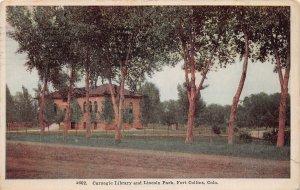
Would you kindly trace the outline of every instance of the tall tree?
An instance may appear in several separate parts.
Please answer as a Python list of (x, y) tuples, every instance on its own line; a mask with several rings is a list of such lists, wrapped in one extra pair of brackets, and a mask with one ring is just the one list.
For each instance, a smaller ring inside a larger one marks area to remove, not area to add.
[[(121, 142), (121, 131), (123, 119), (125, 93), (124, 89), (127, 84), (132, 91), (136, 90), (136, 86), (145, 79), (145, 74), (151, 75), (156, 70), (160, 69), (163, 63), (162, 61), (166, 58), (170, 61), (169, 53), (163, 54), (166, 52), (161, 50), (160, 37), (153, 26), (156, 24), (152, 18), (156, 16), (155, 8), (145, 7), (112, 7), (108, 8), (105, 8), (103, 14), (99, 15), (103, 22), (96, 27), (102, 26), (98, 30), (104, 31), (105, 40), (101, 41), (102, 50), (100, 67), (104, 70), (103, 75), (108, 81), (115, 117), (115, 142), (117, 143)], [(117, 83), (119, 85), (114, 85), (113, 83)]]
[[(172, 41), (163, 41), (160, 43), (165, 43), (165, 46), (171, 45), (171, 50), (179, 54), (183, 57), (184, 63), (185, 80), (187, 91), (187, 95), (189, 102), (187, 129), (185, 142), (189, 144), (193, 143), (193, 130), (195, 119), (196, 100), (201, 95), (200, 91), (206, 87), (204, 83), (208, 73), (217, 61), (221, 66), (233, 61), (232, 58), (233, 54), (232, 49), (233, 42), (230, 38), (232, 31), (230, 27), (231, 10), (227, 7), (202, 7), (170, 7), (167, 9), (162, 8), (162, 17), (160, 18), (161, 30), (165, 39), (169, 39)], [(201, 73), (201, 78), (199, 84), (196, 86), (196, 73)]]
[(159, 90), (155, 85), (155, 84), (148, 82), (144, 83), (139, 90), (139, 92), (143, 97), (142, 96), (141, 107), (141, 121), (146, 125), (150, 123), (159, 123), (160, 121), (160, 115), (162, 110), (161, 106)]
[(286, 123), (287, 97), (288, 99), (288, 86), (290, 74), (290, 7), (268, 7), (264, 9), (263, 15), (264, 21), (263, 19), (264, 24), (261, 28), (259, 59), (262, 61), (270, 60), (270, 56), (275, 62), (275, 67), (274, 71), (278, 73), (279, 80), (281, 93), (280, 109), (279, 114), (279, 122), (278, 133), (277, 146), (280, 147), (284, 146), (284, 131)]
[[(65, 116), (64, 121), (64, 133), (66, 136), (67, 130), (71, 128), (72, 112), (72, 107), (73, 89), (76, 83), (80, 78), (78, 71), (80, 69), (81, 65), (80, 59), (82, 55), (81, 52), (82, 52), (79, 35), (82, 35), (83, 31), (79, 30), (79, 23), (75, 22), (78, 17), (79, 19), (82, 12), (76, 10), (81, 8), (79, 6), (78, 8), (69, 6), (63, 7), (57, 7), (57, 17), (56, 21), (58, 28), (57, 32), (60, 38), (56, 40), (58, 40), (60, 45), (60, 49), (58, 49), (62, 54), (61, 60), (60, 64), (65, 68), (67, 82), (64, 83), (63, 89), (64, 93), (62, 95), (67, 99), (67, 103)], [(57, 85), (61, 90), (61, 85)], [(61, 84), (61, 82), (58, 81), (58, 84)]]
[[(78, 56), (77, 60), (79, 63), (78, 69), (80, 69), (85, 77), (85, 90), (87, 107), (91, 107), (89, 98), (90, 96), (90, 84), (98, 78), (97, 72), (101, 76), (102, 69), (96, 67), (102, 67), (99, 57), (103, 56), (102, 50), (103, 38), (106, 37), (103, 31), (106, 31), (106, 26), (102, 25), (107, 23), (102, 21), (103, 9), (102, 7), (65, 7), (68, 12), (67, 17), (72, 28), (71, 33), (75, 40), (72, 44), (74, 56), (74, 49), (77, 56)], [(84, 114), (86, 125), (86, 136), (87, 138), (91, 136), (91, 118), (92, 116), (90, 110)], [(73, 71), (74, 73), (74, 66)]]
[(55, 17), (57, 7), (35, 7), (31, 10), (25, 7), (21, 6), (15, 7), (7, 7), (7, 20), (9, 24), (13, 27), (13, 31), (9, 31), (9, 36), (15, 40), (19, 43), (19, 48), (17, 53), (27, 53), (27, 61), (25, 64), (28, 70), (36, 69), (38, 72), (41, 81), (43, 81), (43, 88), (39, 103), (38, 123), (41, 130), (41, 134), (44, 135), (45, 125), (45, 93), (46, 93), (50, 75), (57, 72), (57, 70), (60, 70), (59, 63), (59, 59), (61, 56), (61, 52), (57, 50), (60, 44), (56, 41), (60, 38), (55, 31), (57, 30), (57, 26), (55, 22), (57, 17)]
[[(246, 78), (248, 65), (248, 60), (251, 54), (250, 53), (254, 51), (254, 47), (255, 45), (257, 32), (260, 25), (258, 22), (261, 21), (259, 14), (259, 9), (256, 7), (236, 7), (234, 10), (234, 23), (235, 33), (234, 37), (237, 49), (237, 53), (244, 59), (243, 63), (243, 67), (241, 77), (235, 94), (233, 100), (229, 122), (228, 133), (228, 144), (233, 144), (234, 134), (234, 130), (236, 115), (239, 99), (243, 89)], [(249, 48), (252, 47), (252, 49)]]

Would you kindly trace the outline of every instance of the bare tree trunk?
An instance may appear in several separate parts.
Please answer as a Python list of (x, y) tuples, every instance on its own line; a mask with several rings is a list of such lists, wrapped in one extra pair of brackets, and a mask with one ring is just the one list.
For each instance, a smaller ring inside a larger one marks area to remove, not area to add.
[(122, 136), (121, 133), (123, 121), (123, 106), (125, 98), (124, 94), (125, 82), (125, 77), (127, 73), (127, 69), (126, 66), (122, 66), (121, 64), (121, 78), (120, 91), (120, 95), (118, 111), (119, 115), (117, 122), (115, 133), (115, 143), (120, 143), (121, 141)]
[(90, 106), (89, 95), (89, 71), (86, 71), (86, 82), (85, 80), (86, 84), (86, 100), (87, 104), (85, 105), (87, 105), (86, 120), (86, 129), (87, 129), (86, 133), (86, 137), (89, 138), (91, 135), (91, 130), (90, 117), (91, 115), (90, 110), (91, 112), (90, 108), (91, 104)]
[[(277, 147), (283, 147), (284, 145), (284, 134), (286, 119), (286, 105), (288, 94), (288, 86), (290, 70), (290, 55), (288, 54), (286, 66), (285, 73), (282, 85), (281, 99), (280, 103), (279, 118), (278, 139), (277, 137)], [(280, 69), (281, 71), (281, 68)]]
[(86, 130), (87, 128), (86, 134), (86, 138), (90, 138), (91, 134), (91, 122), (90, 124), (91, 116), (91, 111), (93, 111), (89, 107), (93, 105), (90, 105), (89, 97), (90, 83), (90, 74), (89, 57), (89, 50), (87, 50), (87, 57), (86, 70), (85, 68), (86, 72), (86, 77), (85, 81), (86, 89), (85, 87), (86, 93), (87, 110), (86, 115)]
[[(195, 64), (195, 54), (194, 41), (195, 39), (193, 31), (192, 33), (192, 37), (190, 41), (190, 44), (189, 51), (186, 42), (183, 37), (182, 29), (180, 26), (179, 31), (181, 40), (182, 50), (183, 48), (184, 61), (185, 79), (187, 91), (187, 95), (189, 102), (189, 106), (188, 119), (186, 137), (185, 143), (190, 144), (194, 143), (193, 142), (193, 132), (195, 116), (196, 102), (197, 98), (200, 96), (200, 92), (203, 88), (203, 85), (205, 80), (211, 64), (212, 64), (212, 60), (219, 44), (215, 44), (211, 52), (211, 56), (202, 74), (202, 78), (196, 90), (196, 79), (195, 75), (196, 71)], [(190, 81), (189, 79), (189, 72), (191, 76), (191, 77)]]
[(45, 132), (45, 125), (46, 121), (45, 114), (45, 93), (47, 89), (47, 84), (48, 82), (47, 73), (44, 77), (44, 82), (42, 92), (40, 99), (40, 105), (39, 105), (40, 107), (38, 116), (39, 126), (41, 131), (41, 135), (43, 136)]
[(234, 132), (234, 127), (236, 115), (236, 111), (241, 93), (243, 89), (244, 83), (246, 78), (248, 62), (249, 51), (249, 47), (248, 36), (246, 32), (244, 30), (245, 46), (244, 61), (243, 65), (243, 69), (239, 84), (238, 88), (235, 95), (233, 99), (233, 102), (231, 110), (229, 125), (228, 132), (228, 144), (233, 144)]
[(64, 137), (67, 133), (67, 132), (71, 127), (71, 100), (73, 84), (74, 70), (71, 65), (69, 77), (69, 84), (67, 98), (67, 102), (66, 113), (64, 121)]
[(115, 118), (114, 120), (115, 132), (115, 139), (116, 137), (120, 139), (121, 139), (121, 130), (118, 131), (118, 127), (119, 115), (119, 111), (118, 107), (119, 108), (117, 104), (117, 99), (112, 83), (110, 76), (108, 79), (109, 83), (109, 87), (111, 95), (111, 98), (113, 106)]
[(189, 101), (189, 105), (188, 118), (187, 128), (186, 137), (185, 143), (190, 144), (194, 143), (193, 142), (193, 132), (195, 116), (195, 107), (196, 109), (195, 105), (196, 99), (191, 97), (191, 101)]

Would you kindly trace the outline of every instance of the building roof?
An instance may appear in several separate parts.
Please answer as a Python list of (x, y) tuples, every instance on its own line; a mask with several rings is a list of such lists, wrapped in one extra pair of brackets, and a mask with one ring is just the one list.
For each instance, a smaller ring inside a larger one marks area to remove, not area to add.
[[(111, 95), (110, 91), (109, 86), (108, 84), (104, 84), (96, 87), (90, 87), (89, 92), (90, 93), (90, 97), (106, 96), (110, 96)], [(83, 88), (74, 88), (73, 91), (73, 96), (76, 97), (84, 97), (86, 96), (86, 92), (85, 87), (81, 87)], [(124, 89), (124, 93), (125, 97), (137, 98), (141, 98), (142, 96), (136, 93), (129, 91), (128, 89)], [(49, 94), (49, 97), (53, 99), (62, 99), (63, 97), (59, 91), (56, 91)], [(113, 84), (114, 92), (115, 96), (119, 91), (119, 86)]]

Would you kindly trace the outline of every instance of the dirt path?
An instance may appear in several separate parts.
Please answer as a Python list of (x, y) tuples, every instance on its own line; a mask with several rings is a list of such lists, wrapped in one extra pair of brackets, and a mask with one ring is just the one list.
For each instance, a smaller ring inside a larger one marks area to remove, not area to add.
[(222, 156), (199, 154), (175, 153), (159, 151), (150, 151), (123, 149), (101, 148), (84, 147), (50, 144), (41, 144), (37, 143), (8, 141), (6, 153), (6, 178), (104, 178), (221, 178), (289, 178), (290, 165), (289, 161), (280, 161)]

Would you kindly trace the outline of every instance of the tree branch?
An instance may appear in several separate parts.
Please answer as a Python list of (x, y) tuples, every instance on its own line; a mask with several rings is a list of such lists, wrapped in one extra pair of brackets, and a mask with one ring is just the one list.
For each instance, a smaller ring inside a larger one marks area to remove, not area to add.
[(187, 51), (186, 42), (184, 39), (183, 35), (182, 26), (180, 23), (179, 30), (179, 35), (181, 44), (183, 51), (184, 64), (185, 76), (185, 81), (186, 83), (187, 95), (190, 102), (190, 83), (188, 74), (189, 70), (188, 65), (190, 58), (189, 60), (189, 55)]
[[(283, 90), (283, 76), (282, 69), (279, 56), (278, 53), (278, 52), (275, 46), (276, 43), (274, 38), (272, 34), (271, 35), (271, 43), (273, 52), (275, 57), (276, 65), (276, 69), (278, 73), (279, 79), (281, 89), (281, 93)], [(276, 36), (274, 37), (277, 37), (277, 33)]]
[(279, 79), (281, 90), (282, 92), (283, 90), (283, 78), (282, 67), (280, 63), (280, 59), (277, 51), (273, 46), (274, 57), (275, 56), (276, 65), (276, 69), (278, 73)]
[[(206, 76), (209, 70), (209, 68), (212, 64), (212, 60), (215, 53), (217, 49), (218, 45), (218, 39), (217, 42), (213, 48), (211, 54), (210, 58), (209, 59), (208, 63), (207, 63), (203, 73), (202, 78), (199, 84), (197, 90), (197, 94), (195, 95), (199, 96), (200, 92), (200, 90), (204, 89), (203, 84), (206, 78)], [(218, 38), (219, 40), (219, 37)]]
[[(110, 71), (108, 79), (109, 84), (109, 88), (111, 95), (111, 99), (113, 104), (113, 108), (116, 115), (119, 115), (118, 110), (117, 102), (116, 99), (115, 94), (112, 83), (111, 75), (111, 71)], [(114, 118), (117, 119), (119, 118)]]

